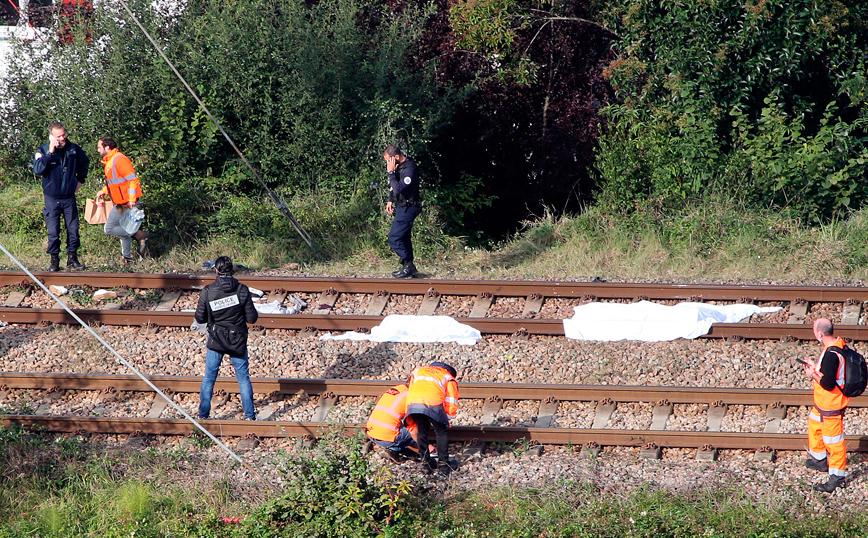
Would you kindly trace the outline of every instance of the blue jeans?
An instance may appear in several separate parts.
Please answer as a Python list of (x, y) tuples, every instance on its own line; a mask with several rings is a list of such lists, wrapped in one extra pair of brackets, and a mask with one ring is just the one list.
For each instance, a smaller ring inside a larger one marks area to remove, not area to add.
[(411, 446), (415, 446), (416, 442), (413, 440), (412, 435), (405, 427), (401, 427), (394, 441), (383, 441), (371, 438), (370, 438), (372, 442), (386, 449), (389, 449), (397, 452), (406, 447)]
[(61, 226), (60, 222), (62, 217), (66, 227), (66, 234), (67, 252), (76, 253), (80, 246), (79, 227), (79, 215), (75, 197), (63, 199), (57, 199), (44, 195), (45, 206), (43, 212), (47, 230), (48, 242), (46, 253), (51, 254), (59, 254), (61, 245), (60, 232)]
[[(210, 414), (213, 390), (223, 355), (208, 348), (206, 358), (206, 370), (201, 387), (200, 396), (200, 404), (198, 412), (198, 418), (208, 418)], [(230, 357), (239, 384), (240, 394), (246, 419), (254, 420), (256, 416), (254, 406), (252, 386), (249, 375), (248, 356), (246, 352), (243, 357)]]

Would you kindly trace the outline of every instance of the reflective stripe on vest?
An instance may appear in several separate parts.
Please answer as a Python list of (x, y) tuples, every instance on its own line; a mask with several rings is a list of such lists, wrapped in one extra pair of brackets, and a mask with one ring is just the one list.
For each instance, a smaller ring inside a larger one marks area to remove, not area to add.
[[(816, 380), (813, 384), (813, 393), (814, 405), (821, 411), (833, 411), (845, 408), (848, 404), (850, 399), (841, 392), (840, 387), (844, 382), (845, 361), (841, 354), (836, 353), (839, 359), (839, 364), (836, 373), (836, 386), (832, 391), (828, 391), (821, 386)], [(842, 348), (846, 345), (843, 339), (839, 337), (828, 345), (824, 345), (822, 350), (816, 363), (814, 371), (820, 376), (823, 358), (829, 347), (834, 346)]]
[[(115, 204), (125, 204), (138, 199), (141, 195), (141, 191), (138, 178), (132, 165), (128, 158), (121, 153), (115, 148), (103, 159), (106, 187), (102, 190), (109, 196)], [(128, 168), (128, 170), (118, 171), (118, 163), (119, 158), (125, 163), (121, 168)]]
[(366, 434), (372, 438), (383, 441), (394, 441), (402, 425), (406, 410), (407, 386), (402, 384), (393, 387), (381, 395), (366, 424)]

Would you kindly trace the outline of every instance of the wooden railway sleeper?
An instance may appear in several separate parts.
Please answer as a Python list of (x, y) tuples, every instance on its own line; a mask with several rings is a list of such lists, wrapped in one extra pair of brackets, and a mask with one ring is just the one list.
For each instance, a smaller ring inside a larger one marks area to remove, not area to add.
[(769, 445), (764, 445), (757, 449), (754, 455), (754, 460), (759, 461), (774, 462), (776, 458), (775, 452)]
[(480, 442), (477, 438), (473, 438), (468, 441), (462, 451), (462, 455), (465, 459), (485, 454), (487, 446), (487, 443), (483, 442)]
[(593, 458), (598, 457), (602, 449), (598, 442), (590, 441), (584, 445), (581, 449), (580, 454), (586, 457)]
[(717, 461), (716, 460), (718, 456), (718, 452), (716, 448), (709, 444), (703, 444), (697, 451), (695, 459), (698, 461), (709, 462)]
[(640, 450), (639, 457), (646, 459), (660, 459), (662, 455), (662, 449), (655, 442), (649, 442), (644, 444)]

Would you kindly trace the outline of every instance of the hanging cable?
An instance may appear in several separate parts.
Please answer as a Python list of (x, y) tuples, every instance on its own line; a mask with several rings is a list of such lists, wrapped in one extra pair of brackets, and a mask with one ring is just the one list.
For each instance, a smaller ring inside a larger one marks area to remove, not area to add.
[(161, 397), (219, 446), (223, 450), (247, 469), (258, 476), (258, 472), (247, 464), (233, 451), (229, 448), (172, 400), (120, 354), (77, 315), (53, 293), (0, 243), (0, 249), (58, 304), (84, 328), (88, 330), (91, 334), (123, 364), (142, 380)]
[(20, 10), (13, 0), (7, 0), (13, 7), (19, 15), (20, 20), (24, 20), (30, 27), (33, 31), (35, 36), (40, 39), (43, 43), (47, 43), (47, 41), (36, 29), (32, 24), (29, 19), (29, 17), (25, 17)]
[(120, 0), (121, 4), (136, 24), (184, 86), (194, 98), (200, 107), (219, 130), (260, 184), (277, 208), (285, 215), (301, 238), (321, 261), (325, 258), (322, 252), (315, 248), (313, 240), (291, 213), (285, 203), (265, 182), (259, 174), (239, 149), (217, 120), (211, 113), (195, 92), (163, 52), (157, 43), (128, 6), (125, 0)]

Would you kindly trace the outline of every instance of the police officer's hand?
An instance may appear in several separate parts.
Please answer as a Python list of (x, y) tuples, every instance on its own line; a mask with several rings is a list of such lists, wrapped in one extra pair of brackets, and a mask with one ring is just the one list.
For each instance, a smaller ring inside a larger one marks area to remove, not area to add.
[(390, 156), (386, 158), (387, 172), (394, 172), (396, 169), (398, 164), (397, 157), (398, 156)]
[(390, 201), (386, 203), (386, 210), (390, 215), (394, 213), (393, 203)]

